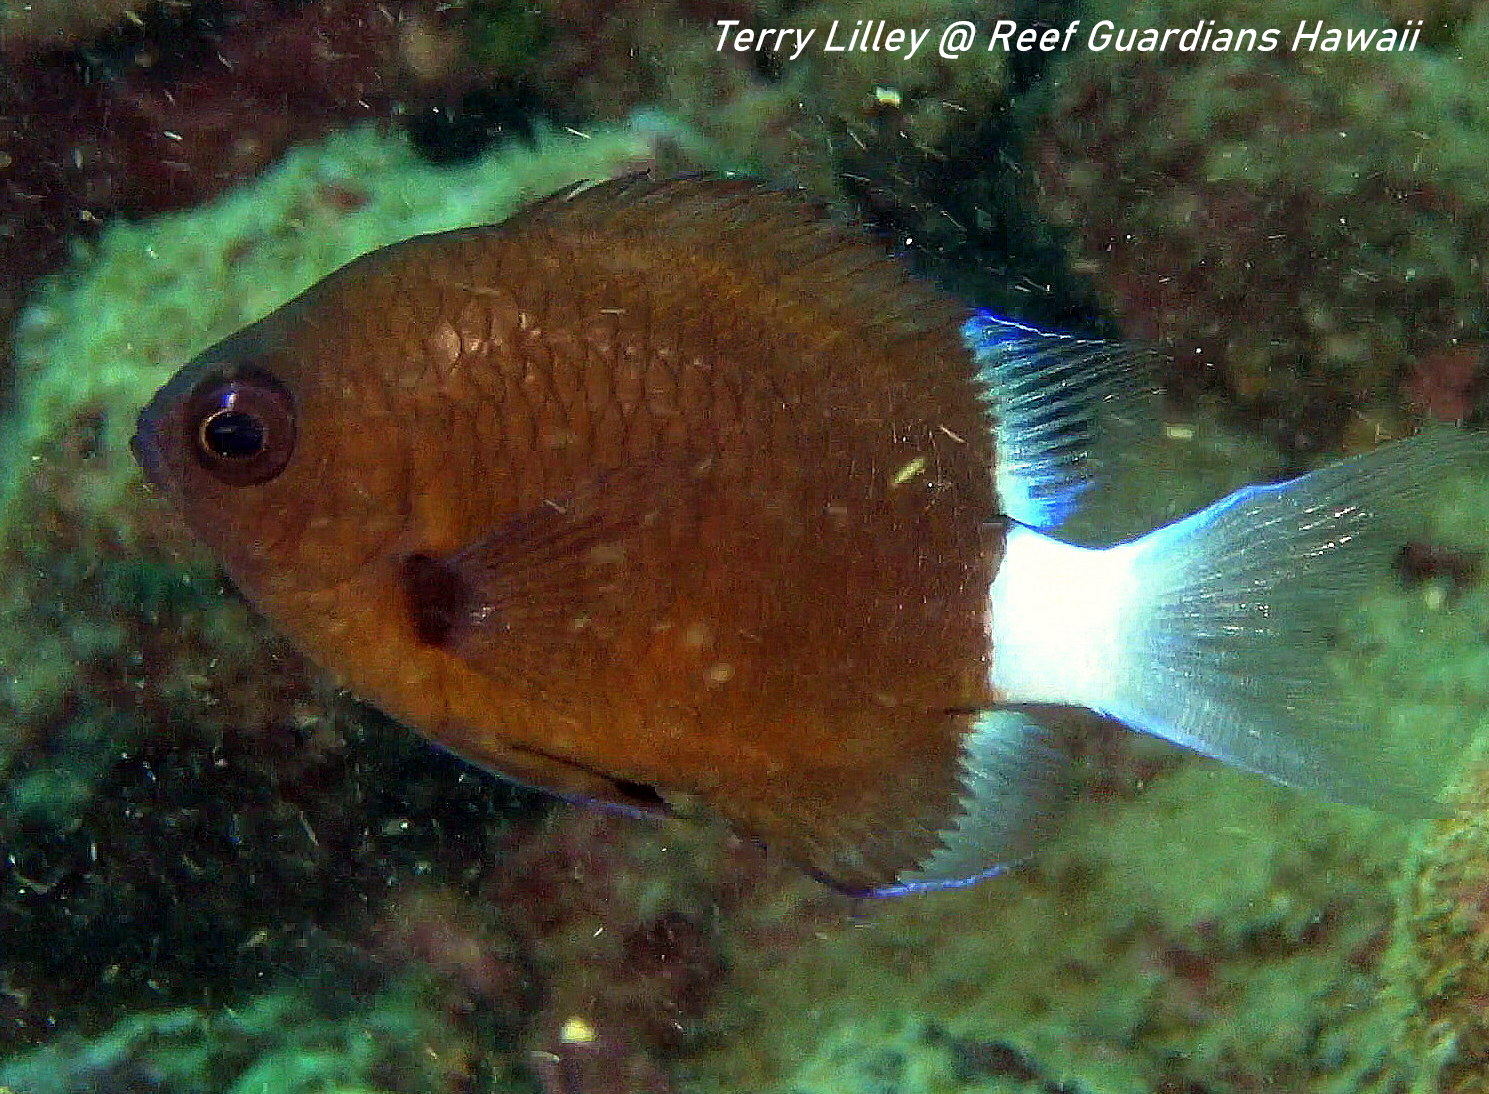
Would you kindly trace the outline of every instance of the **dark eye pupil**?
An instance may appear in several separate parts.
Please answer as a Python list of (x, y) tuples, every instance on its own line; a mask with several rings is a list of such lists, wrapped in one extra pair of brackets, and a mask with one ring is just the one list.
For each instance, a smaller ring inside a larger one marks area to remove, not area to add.
[(200, 466), (219, 482), (228, 486), (259, 486), (276, 478), (289, 464), (296, 446), (296, 408), (291, 394), (271, 374), (252, 368), (234, 368), (234, 375), (213, 377), (193, 394), (182, 421), (190, 431), (184, 442), (190, 445)]
[(216, 456), (226, 459), (247, 459), (258, 455), (264, 449), (265, 433), (263, 422), (256, 416), (238, 410), (223, 410), (211, 416), (202, 426), (202, 436), (204, 444)]

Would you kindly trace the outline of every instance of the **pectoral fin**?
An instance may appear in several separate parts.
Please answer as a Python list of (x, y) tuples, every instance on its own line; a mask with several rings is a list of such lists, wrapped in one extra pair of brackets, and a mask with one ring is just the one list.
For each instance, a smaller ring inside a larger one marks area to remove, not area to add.
[(403, 559), (401, 584), (410, 621), (422, 642), (442, 648), (488, 678), (519, 684), (543, 695), (556, 675), (581, 673), (593, 668), (593, 658), (607, 656), (607, 642), (625, 627), (635, 629), (666, 608), (674, 595), (677, 575), (667, 566), (667, 543), (692, 534), (711, 478), (707, 464), (687, 465), (658, 462), (598, 475), (573, 492), (506, 520), (479, 540), (452, 554), (414, 553)]

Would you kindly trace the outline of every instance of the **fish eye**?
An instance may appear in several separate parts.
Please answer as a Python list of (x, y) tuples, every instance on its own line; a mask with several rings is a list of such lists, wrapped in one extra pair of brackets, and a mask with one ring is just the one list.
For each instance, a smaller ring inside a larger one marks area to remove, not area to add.
[(231, 485), (256, 485), (276, 478), (288, 463), (296, 442), (295, 406), (287, 390), (271, 376), (256, 372), (245, 372), (205, 385), (195, 397), (188, 421), (193, 434), (191, 439), (199, 463), (222, 482)]

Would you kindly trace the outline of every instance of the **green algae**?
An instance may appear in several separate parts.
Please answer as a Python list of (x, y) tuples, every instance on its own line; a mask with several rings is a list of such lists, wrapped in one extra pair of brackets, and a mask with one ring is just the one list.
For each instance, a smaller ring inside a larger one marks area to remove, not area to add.
[(19, 1094), (72, 1094), (86, 1090), (148, 1090), (163, 1094), (348, 1094), (355, 1089), (384, 1094), (421, 1094), (444, 1085), (462, 1060), (454, 1031), (438, 1017), (427, 988), (411, 980), (388, 985), (360, 999), (344, 991), (289, 986), (217, 1012), (188, 1008), (133, 1014), (95, 1038), (65, 1036), (50, 1045), (0, 1065), (0, 1089), (9, 1088)]
[(1480, 1094), (1489, 1088), (1489, 1017), (1483, 1007), (1489, 987), (1489, 916), (1489, 794), (1485, 794), (1489, 770), (1489, 738), (1482, 736), (1455, 794), (1456, 813), (1434, 823), (1415, 840), (1402, 879), (1395, 929), (1386, 965), (1391, 977), (1388, 991), (1403, 1015), (1395, 1049), (1403, 1057), (1419, 1061), (1419, 1073), (1411, 1094)]

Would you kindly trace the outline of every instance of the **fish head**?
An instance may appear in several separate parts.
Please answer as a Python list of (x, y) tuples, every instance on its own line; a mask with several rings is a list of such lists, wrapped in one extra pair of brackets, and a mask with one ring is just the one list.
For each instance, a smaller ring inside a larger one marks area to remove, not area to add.
[[(476, 763), (569, 797), (651, 812), (662, 806), (650, 785), (586, 749), (592, 738), (610, 742), (611, 704), (629, 654), (610, 656), (613, 630), (641, 642), (655, 633), (634, 602), (654, 603), (654, 584), (614, 580), (657, 526), (673, 527), (692, 507), (667, 492), (679, 485), (699, 486), (667, 462), (628, 472), (615, 457), (598, 474), (563, 401), (551, 396), (589, 360), (561, 326), (541, 344), (539, 326), (512, 305), (514, 270), (541, 263), (542, 251), (468, 236), (482, 267), (457, 235), (399, 243), (346, 266), (277, 311), (201, 352), (166, 383), (139, 414), (133, 449), (147, 479), (218, 560), (237, 588), (301, 650), (361, 697)], [(528, 357), (508, 350), (525, 335), (539, 347)], [(599, 417), (609, 385), (588, 385)], [(598, 311), (603, 337), (619, 319)], [(537, 366), (550, 363), (560, 383), (549, 384)], [(620, 446), (622, 432), (597, 430)]]
[(344, 580), (370, 556), (367, 544), (396, 522), (398, 466), (387, 451), (387, 408), (368, 395), (368, 386), (347, 383), (348, 355), (361, 352), (354, 330), (336, 325), (334, 305), (328, 315), (298, 299), (200, 353), (163, 385), (140, 413), (131, 446), (148, 482), (177, 512), (198, 538), (212, 548), (242, 591), (256, 602), (270, 601), (292, 590), (324, 589)]

